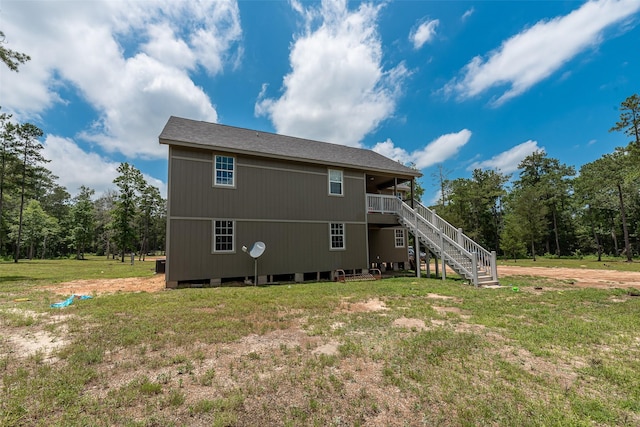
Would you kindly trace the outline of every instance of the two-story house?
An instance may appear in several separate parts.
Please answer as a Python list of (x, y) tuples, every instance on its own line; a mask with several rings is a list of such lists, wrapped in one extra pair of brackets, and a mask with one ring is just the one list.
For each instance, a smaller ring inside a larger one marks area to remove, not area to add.
[(415, 181), (422, 173), (370, 150), (344, 146), (175, 117), (171, 117), (159, 137), (160, 143), (168, 145), (168, 196), (166, 280), (168, 287), (190, 284), (216, 285), (230, 281), (244, 281), (254, 277), (254, 260), (240, 249), (261, 240), (267, 246), (258, 263), (258, 282), (334, 280), (335, 271), (339, 269), (354, 273), (366, 272), (372, 265), (383, 262), (395, 266), (408, 262), (408, 230), (416, 234), (427, 247), (437, 239), (424, 230), (424, 215), (418, 215), (411, 196)]

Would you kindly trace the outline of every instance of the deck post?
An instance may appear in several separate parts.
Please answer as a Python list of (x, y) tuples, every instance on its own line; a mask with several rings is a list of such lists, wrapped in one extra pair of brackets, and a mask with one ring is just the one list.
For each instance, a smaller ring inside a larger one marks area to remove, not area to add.
[(419, 278), (421, 277), (421, 267), (420, 254), (419, 249), (420, 251), (420, 245), (418, 231), (418, 217), (419, 216), (415, 215), (414, 234), (414, 262), (416, 266), (416, 277)]
[(478, 261), (476, 257), (474, 255), (472, 259), (472, 263), (473, 273), (472, 271), (473, 277), (473, 281), (474, 287), (478, 287), (478, 272), (477, 265)]
[(440, 228), (440, 247), (441, 251), (442, 269), (441, 276), (443, 281), (446, 280), (446, 262), (445, 257), (446, 257), (444, 249), (444, 233), (442, 228)]
[(430, 278), (430, 256), (431, 254), (427, 247), (426, 249), (425, 264), (426, 270), (426, 274), (427, 278)]
[(497, 282), (498, 281), (497, 266), (497, 256), (496, 251), (491, 251), (491, 269), (492, 279)]

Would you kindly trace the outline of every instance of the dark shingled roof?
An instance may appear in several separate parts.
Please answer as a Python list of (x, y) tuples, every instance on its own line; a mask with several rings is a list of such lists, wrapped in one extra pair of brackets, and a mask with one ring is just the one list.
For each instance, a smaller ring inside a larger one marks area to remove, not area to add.
[(292, 137), (212, 123), (181, 118), (172, 116), (168, 121), (159, 137), (159, 141), (163, 144), (212, 149), (234, 153), (316, 163), (375, 172), (390, 173), (416, 177), (423, 176), (420, 172), (370, 150)]

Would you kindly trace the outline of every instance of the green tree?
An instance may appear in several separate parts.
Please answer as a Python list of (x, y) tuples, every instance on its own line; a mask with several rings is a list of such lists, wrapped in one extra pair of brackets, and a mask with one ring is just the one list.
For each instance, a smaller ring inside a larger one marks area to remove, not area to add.
[[(32, 260), (37, 254), (38, 250), (40, 246), (40, 257), (45, 258), (47, 253), (48, 243), (59, 233), (58, 221), (52, 216), (47, 214), (37, 200), (29, 200), (26, 204), (23, 214), (23, 220), (21, 229), (24, 242), (28, 249), (27, 257)], [(14, 235), (19, 232), (14, 226)]]
[(473, 171), (471, 179), (460, 178), (450, 182), (451, 191), (448, 205), (438, 209), (438, 213), (450, 222), (462, 228), (467, 235), (482, 245), (499, 249), (499, 238), (502, 219), (501, 199), (506, 193), (504, 186), (510, 177), (492, 170), (485, 170), (477, 169)]
[(6, 191), (11, 189), (13, 184), (12, 176), (12, 172), (17, 162), (16, 149), (16, 125), (10, 121), (12, 116), (4, 113), (0, 114), (0, 253), (3, 253), (4, 247), (5, 225), (5, 197)]
[(33, 173), (34, 167), (47, 161), (40, 152), (43, 148), (42, 144), (38, 140), (43, 134), (42, 130), (30, 123), (26, 123), (18, 126), (17, 131), (17, 148), (20, 158), (20, 176), (19, 180), (20, 190), (20, 197), (19, 214), (18, 229), (16, 237), (16, 244), (14, 260), (17, 264), (19, 258), (22, 233), (23, 213), (25, 202), (25, 193), (27, 189), (28, 180)]
[(640, 96), (637, 94), (633, 94), (621, 103), (620, 111), (621, 109), (620, 120), (609, 130), (610, 132), (619, 131), (624, 132), (625, 135), (634, 138), (629, 144), (634, 144), (636, 148), (640, 149)]
[(512, 257), (515, 262), (518, 258), (526, 253), (526, 244), (523, 240), (524, 233), (522, 231), (518, 216), (512, 213), (507, 213), (504, 217), (504, 225), (501, 234), (501, 246), (500, 246), (506, 257)]
[(564, 224), (565, 234), (570, 233), (565, 229), (570, 228), (570, 214), (565, 218), (563, 214), (568, 212), (569, 200), (571, 192), (571, 179), (575, 174), (575, 168), (561, 163), (556, 159), (547, 157), (546, 153), (542, 150), (538, 150), (525, 158), (518, 166), (521, 171), (518, 179), (514, 183), (515, 188), (534, 187), (540, 193), (546, 207), (547, 215), (546, 220), (547, 224), (546, 228), (550, 229), (550, 233), (544, 233), (542, 237), (546, 238), (547, 249), (549, 253), (551, 246), (550, 241), (553, 240), (555, 245), (555, 254), (559, 256), (568, 249), (563, 252), (560, 238), (561, 223)]
[(94, 193), (94, 190), (81, 185), (79, 194), (75, 197), (73, 206), (71, 211), (72, 221), (72, 232), (74, 244), (76, 251), (76, 260), (84, 259), (85, 250), (91, 243), (93, 238), (95, 225), (95, 218), (94, 205), (91, 199)]
[(132, 251), (136, 240), (136, 236), (134, 222), (137, 213), (138, 191), (143, 185), (144, 180), (140, 171), (134, 167), (125, 162), (120, 164), (117, 170), (120, 174), (113, 181), (118, 187), (118, 193), (113, 216), (113, 227), (119, 247), (121, 255), (121, 262), (124, 262), (125, 252)]
[(3, 46), (3, 43), (5, 43), (5, 34), (0, 30), (0, 60), (11, 70), (17, 72), (20, 64), (23, 64), (31, 59), (28, 55), (14, 51)]
[(536, 245), (544, 235), (547, 229), (547, 222), (546, 218), (547, 212), (547, 207), (544, 200), (544, 195), (538, 186), (526, 186), (515, 188), (510, 195), (508, 205), (515, 218), (512, 220), (517, 222), (519, 226), (513, 229), (513, 232), (520, 232), (520, 238), (530, 244), (531, 255), (534, 262), (537, 259)]
[(154, 218), (158, 216), (163, 208), (163, 200), (158, 189), (155, 187), (148, 184), (143, 179), (139, 190), (140, 233), (140, 250), (139, 259), (144, 260), (149, 249), (149, 240)]
[(628, 151), (618, 148), (613, 154), (606, 154), (596, 161), (583, 165), (580, 170), (581, 193), (589, 191), (593, 193), (589, 200), (597, 207), (604, 207), (608, 204), (616, 203), (619, 212), (625, 246), (624, 252), (628, 262), (632, 261), (632, 255), (627, 214), (627, 200), (633, 193), (638, 191), (638, 185), (630, 177), (629, 170), (634, 167), (632, 158)]
[(114, 220), (113, 214), (115, 210), (117, 195), (114, 191), (108, 190), (94, 202), (94, 208), (96, 223), (94, 239), (96, 243), (96, 252), (99, 254), (105, 254), (108, 259), (111, 254), (117, 251), (114, 240), (115, 233), (113, 228)]

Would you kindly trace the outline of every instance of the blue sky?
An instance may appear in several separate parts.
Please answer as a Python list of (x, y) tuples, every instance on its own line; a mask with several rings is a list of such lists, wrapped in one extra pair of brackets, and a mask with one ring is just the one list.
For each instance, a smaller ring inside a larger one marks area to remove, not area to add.
[(128, 161), (140, 169), (151, 183), (166, 191), (167, 148), (158, 144), (158, 136), (170, 115), (372, 149), (405, 163), (414, 163), (422, 172), (426, 203), (438, 196), (433, 175), (441, 164), (450, 179), (469, 176), (475, 167), (515, 174), (518, 162), (538, 148), (576, 168), (628, 142), (624, 134), (607, 132), (619, 118), (618, 106), (627, 97), (640, 91), (640, 0), (547, 1), (390, 1), (386, 2), (304, 1), (248, 1), (104, 0), (67, 1), (3, 0), (0, 6), (0, 29), (6, 34), (5, 46), (33, 57), (17, 74), (0, 67), (0, 107), (20, 121), (30, 121), (44, 129), (45, 156), (51, 160), (49, 167), (73, 195), (83, 183), (100, 193), (112, 187), (119, 162)]

